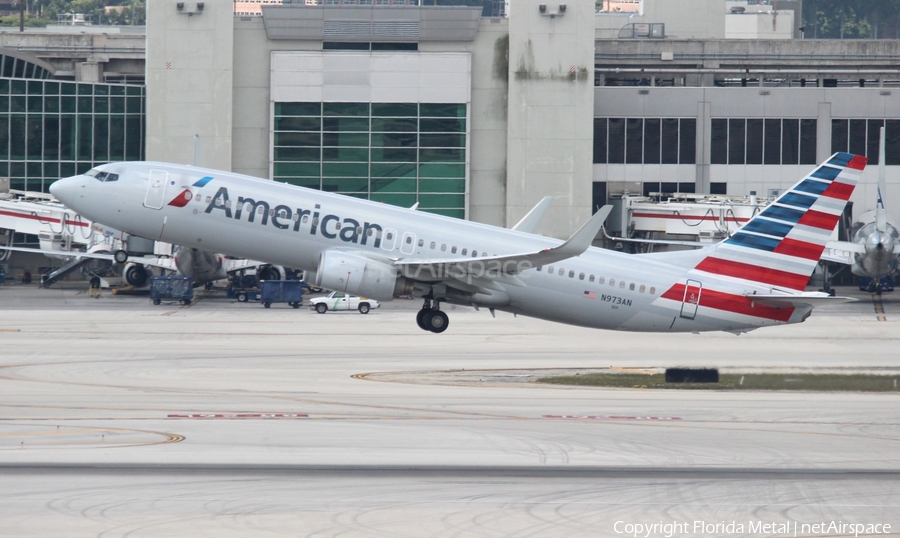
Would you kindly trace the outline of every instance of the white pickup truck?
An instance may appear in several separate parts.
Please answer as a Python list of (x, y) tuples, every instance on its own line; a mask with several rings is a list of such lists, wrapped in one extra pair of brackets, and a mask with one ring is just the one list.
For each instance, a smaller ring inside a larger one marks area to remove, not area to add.
[(360, 297), (339, 292), (331, 292), (326, 296), (313, 299), (310, 302), (310, 307), (320, 314), (323, 314), (330, 310), (341, 311), (357, 310), (362, 314), (368, 314), (370, 309), (377, 308), (380, 306), (377, 300)]

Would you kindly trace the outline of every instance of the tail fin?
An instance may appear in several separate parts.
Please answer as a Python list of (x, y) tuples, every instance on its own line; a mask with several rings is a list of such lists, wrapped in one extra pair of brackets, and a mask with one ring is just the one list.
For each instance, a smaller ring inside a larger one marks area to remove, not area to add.
[(840, 152), (835, 154), (831, 158), (778, 198), (731, 237), (712, 248), (709, 255), (695, 267), (693, 271), (750, 281), (777, 288), (796, 290), (804, 289), (837, 223), (867, 161), (863, 156)]

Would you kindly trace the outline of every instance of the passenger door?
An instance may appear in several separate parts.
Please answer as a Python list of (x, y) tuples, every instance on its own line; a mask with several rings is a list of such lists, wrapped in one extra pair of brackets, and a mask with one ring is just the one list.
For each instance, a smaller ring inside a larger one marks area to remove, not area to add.
[(157, 210), (161, 210), (165, 197), (165, 193), (168, 180), (168, 172), (157, 170), (151, 170), (149, 176), (148, 186), (143, 205), (148, 208)]
[(700, 281), (688, 279), (685, 286), (685, 291), (680, 315), (682, 318), (694, 320), (700, 303), (700, 298), (702, 290), (702, 285)]

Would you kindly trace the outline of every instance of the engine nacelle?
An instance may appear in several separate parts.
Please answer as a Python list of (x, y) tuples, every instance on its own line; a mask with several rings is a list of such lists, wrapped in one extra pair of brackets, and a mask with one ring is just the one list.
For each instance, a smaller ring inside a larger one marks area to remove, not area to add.
[(152, 276), (143, 265), (135, 263), (128, 263), (123, 270), (123, 275), (126, 282), (130, 285), (137, 288), (143, 287), (147, 285), (149, 277)]
[(412, 287), (412, 283), (400, 275), (398, 270), (388, 264), (355, 254), (341, 251), (325, 251), (320, 255), (319, 264), (312, 285), (319, 287), (372, 298), (384, 301), (392, 300), (395, 296), (408, 294)]
[(286, 271), (283, 266), (273, 265), (261, 265), (257, 271), (257, 276), (260, 281), (273, 280), (286, 280)]

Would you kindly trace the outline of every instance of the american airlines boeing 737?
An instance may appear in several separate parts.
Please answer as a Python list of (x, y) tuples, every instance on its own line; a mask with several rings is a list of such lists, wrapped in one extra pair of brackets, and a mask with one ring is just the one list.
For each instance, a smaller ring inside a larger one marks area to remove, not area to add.
[[(56, 181), (50, 190), (60, 201), (90, 219), (139, 236), (304, 269), (311, 285), (384, 300), (410, 295), (425, 300), (416, 320), (422, 329), (440, 334), (450, 323), (441, 303), (484, 307), (574, 325), (615, 330), (669, 332), (729, 331), (737, 334), (765, 326), (804, 322), (814, 304), (834, 298), (804, 289), (865, 166), (865, 157), (838, 152), (780, 197), (726, 241), (695, 251), (632, 255), (590, 247), (611, 208), (604, 207), (566, 241), (496, 227), (220, 171), (154, 162), (109, 163), (81, 175)], [(107, 174), (118, 174), (117, 182), (103, 181)]]

